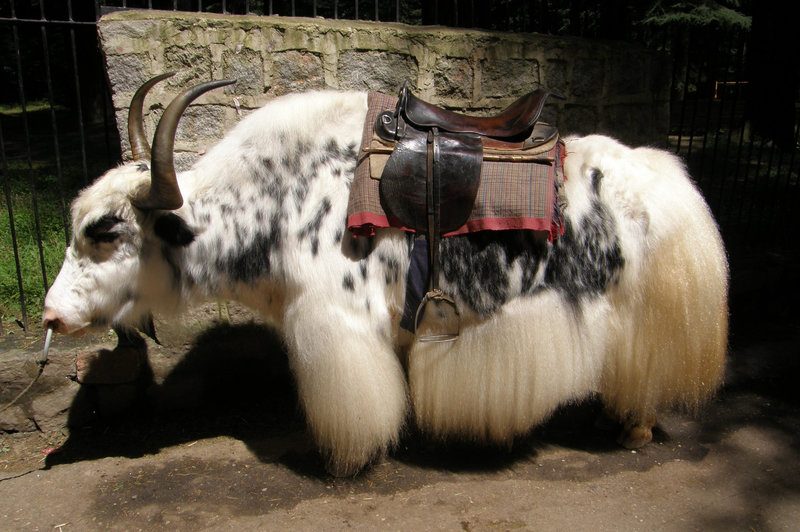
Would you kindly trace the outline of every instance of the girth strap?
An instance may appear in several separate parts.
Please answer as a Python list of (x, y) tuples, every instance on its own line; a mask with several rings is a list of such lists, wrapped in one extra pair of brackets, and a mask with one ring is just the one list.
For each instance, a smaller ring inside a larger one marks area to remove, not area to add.
[(427, 140), (427, 162), (426, 201), (427, 217), (428, 221), (427, 234), (429, 241), (429, 254), (432, 267), (430, 286), (430, 290), (438, 289), (439, 266), (438, 259), (440, 217), (439, 192), (439, 171), (436, 163), (439, 155), (439, 148), (438, 141), (439, 133), (438, 128), (435, 127), (428, 131)]

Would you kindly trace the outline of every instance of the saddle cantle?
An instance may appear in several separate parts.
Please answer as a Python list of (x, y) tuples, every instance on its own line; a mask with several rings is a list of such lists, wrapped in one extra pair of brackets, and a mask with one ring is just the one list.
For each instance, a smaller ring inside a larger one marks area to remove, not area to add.
[[(483, 160), (508, 160), (524, 162), (538, 159), (538, 152), (522, 150), (550, 142), (557, 137), (556, 128), (537, 123), (549, 92), (536, 90), (518, 99), (498, 115), (489, 117), (468, 116), (437, 107), (418, 98), (411, 93), (406, 84), (401, 88), (396, 109), (379, 113), (374, 126), (375, 134), (391, 153), (380, 175), (380, 202), (387, 214), (397, 220), (398, 225), (426, 235), (428, 242), (430, 275), (429, 288), (417, 313), (419, 320), (424, 306), (429, 303), (445, 303), (455, 309), (455, 303), (438, 289), (439, 266), (438, 255), (440, 235), (459, 229), (469, 217), (479, 189)], [(428, 337), (428, 341), (454, 340), (458, 332)]]

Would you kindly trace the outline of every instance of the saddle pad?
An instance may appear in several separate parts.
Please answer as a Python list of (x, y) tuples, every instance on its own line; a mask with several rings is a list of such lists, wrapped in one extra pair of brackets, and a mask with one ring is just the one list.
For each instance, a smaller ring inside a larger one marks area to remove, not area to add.
[[(540, 154), (554, 163), (483, 161), (480, 187), (472, 212), (463, 226), (441, 236), (450, 236), (483, 230), (531, 230), (548, 232), (551, 241), (562, 234), (561, 222), (557, 204), (557, 191), (563, 178), (561, 169), (564, 150), (563, 142), (559, 141), (547, 152)], [(380, 180), (370, 176), (370, 153), (366, 150), (373, 141), (373, 132), (375, 120), (380, 112), (395, 109), (397, 102), (397, 97), (374, 92), (368, 92), (368, 110), (363, 132), (361, 148), (349, 199), (347, 224), (350, 231), (356, 236), (371, 236), (377, 228), (395, 227), (413, 232), (386, 214), (381, 206), (379, 190)]]

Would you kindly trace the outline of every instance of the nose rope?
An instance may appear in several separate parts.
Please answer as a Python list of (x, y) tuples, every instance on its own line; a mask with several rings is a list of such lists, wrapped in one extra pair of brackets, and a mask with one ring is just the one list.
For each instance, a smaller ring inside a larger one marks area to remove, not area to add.
[(0, 412), (2, 412), (14, 405), (26, 392), (28, 392), (41, 376), (48, 361), (48, 354), (54, 328), (48, 327), (45, 340), (45, 343), (41, 358), (37, 359), (36, 361), (39, 366), (37, 373), (29, 384), (15, 397), (9, 402), (1, 407), (0, 408)]

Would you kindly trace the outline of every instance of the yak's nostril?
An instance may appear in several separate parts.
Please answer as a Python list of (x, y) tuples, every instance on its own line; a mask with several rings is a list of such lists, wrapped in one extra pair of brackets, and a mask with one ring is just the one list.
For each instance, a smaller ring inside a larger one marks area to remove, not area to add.
[(47, 329), (52, 329), (56, 332), (60, 332), (60, 330), (63, 326), (62, 327), (62, 322), (58, 319), (54, 319), (52, 320), (45, 320), (43, 324), (46, 330)]
[(43, 326), (47, 329), (52, 329), (56, 332), (61, 332), (61, 329), (63, 329), (63, 323), (61, 319), (51, 310), (46, 308), (43, 313), (42, 320)]

